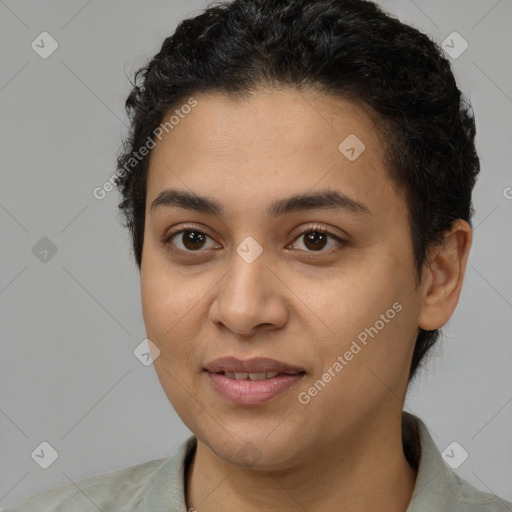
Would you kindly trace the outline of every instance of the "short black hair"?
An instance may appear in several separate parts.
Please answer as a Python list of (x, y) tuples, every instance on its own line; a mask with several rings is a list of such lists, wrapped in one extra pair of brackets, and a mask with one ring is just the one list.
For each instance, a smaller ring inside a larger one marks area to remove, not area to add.
[[(440, 242), (455, 220), (462, 219), (471, 224), (472, 210), (471, 195), (480, 166), (474, 143), (476, 129), (471, 105), (458, 88), (449, 62), (438, 45), (425, 34), (393, 17), (372, 1), (361, 0), (236, 0), (229, 2), (215, 2), (197, 16), (183, 20), (147, 65), (136, 72), (125, 106), (132, 126), (118, 157), (115, 181), (123, 196), (119, 207), (124, 216), (124, 226), (129, 228), (135, 257), (139, 270), (141, 265), (146, 203), (146, 185), (149, 156), (132, 158), (139, 149), (155, 139), (155, 132), (167, 112), (192, 95), (202, 92), (218, 92), (233, 96), (249, 95), (261, 86), (292, 87), (298, 90), (311, 89), (357, 102), (370, 111), (380, 132), (390, 177), (407, 200), (417, 276), (420, 280), (428, 249)], [(409, 380), (415, 375), (420, 362), (439, 337), (439, 332), (419, 329), (411, 364)]]

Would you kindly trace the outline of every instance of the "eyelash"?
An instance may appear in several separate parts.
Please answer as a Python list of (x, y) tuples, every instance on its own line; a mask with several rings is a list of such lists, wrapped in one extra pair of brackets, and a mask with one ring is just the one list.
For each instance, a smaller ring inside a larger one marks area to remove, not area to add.
[[(186, 225), (164, 237), (163, 245), (182, 254), (191, 254), (204, 252), (201, 250), (193, 251), (189, 250), (185, 250), (178, 248), (172, 244), (172, 239), (176, 236), (185, 232), (190, 231), (203, 235), (209, 238), (213, 238), (204, 232), (191, 225)], [(333, 239), (342, 247), (348, 245), (348, 242), (326, 229), (318, 225), (309, 226), (309, 227), (297, 235), (292, 243), (309, 233), (313, 232), (325, 235)], [(335, 248), (330, 250), (308, 251), (301, 250), (302, 252), (306, 252), (310, 254), (321, 253), (331, 254)]]

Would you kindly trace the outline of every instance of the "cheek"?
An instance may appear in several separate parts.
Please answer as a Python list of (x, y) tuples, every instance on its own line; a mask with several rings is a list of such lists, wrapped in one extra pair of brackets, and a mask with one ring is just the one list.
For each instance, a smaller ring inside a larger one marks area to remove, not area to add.
[[(333, 275), (329, 280), (317, 288), (313, 305), (314, 310), (318, 312), (321, 319), (329, 328), (328, 335), (317, 346), (322, 355), (321, 359), (325, 370), (332, 366), (339, 356), (346, 354), (349, 360), (341, 373), (348, 379), (342, 386), (356, 387), (371, 377), (369, 369), (391, 381), (404, 372), (414, 342), (417, 325), (415, 295), (410, 291), (414, 289), (413, 273), (406, 263), (385, 252), (381, 247), (373, 256), (369, 255), (359, 265)], [(338, 383), (345, 378), (337, 378)]]
[(317, 287), (315, 292), (311, 294), (312, 306), (335, 334), (345, 339), (357, 335), (359, 331), (372, 324), (403, 295), (402, 291), (407, 285), (392, 264), (380, 252), (377, 258), (364, 255), (358, 263), (349, 267), (341, 268)]
[(198, 376), (197, 355), (197, 347), (193, 342), (200, 324), (195, 321), (199, 314), (206, 314), (200, 309), (202, 304), (198, 295), (199, 287), (191, 284), (189, 279), (177, 278), (174, 272), (170, 275), (169, 269), (150, 265), (149, 257), (145, 267), (141, 269), (141, 290), (143, 313), (147, 336), (160, 349), (160, 355), (154, 360), (153, 365), (161, 385), (170, 403), (185, 425), (192, 431), (196, 432), (198, 428), (197, 424), (207, 420), (202, 419), (205, 412), (197, 393), (195, 380)]
[(181, 276), (162, 265), (157, 261), (148, 257), (141, 267), (141, 296), (143, 317), (147, 335), (159, 348), (164, 359), (173, 359), (168, 356), (192, 349), (190, 344), (180, 343), (181, 339), (187, 339), (187, 326), (190, 322), (191, 315), (198, 311), (201, 305), (198, 287), (193, 285), (188, 278)]

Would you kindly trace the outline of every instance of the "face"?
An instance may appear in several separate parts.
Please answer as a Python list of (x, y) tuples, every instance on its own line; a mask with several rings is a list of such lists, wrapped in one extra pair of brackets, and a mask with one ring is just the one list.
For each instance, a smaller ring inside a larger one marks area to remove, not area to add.
[[(220, 94), (194, 95), (198, 104), (158, 141), (150, 156), (141, 278), (142, 306), (147, 335), (161, 352), (153, 363), (164, 390), (179, 416), (196, 437), (224, 460), (239, 464), (245, 456), (258, 460), (260, 467), (282, 467), (315, 458), (319, 450), (342, 446), (403, 408), (399, 399), (405, 392), (414, 342), (417, 334), (420, 303), (416, 288), (412, 243), (405, 200), (387, 176), (381, 135), (360, 105), (314, 92), (262, 89), (245, 99), (233, 99)], [(212, 361), (230, 356), (236, 358), (235, 366), (213, 366)], [(247, 364), (253, 358), (270, 358), (282, 366)], [(229, 375), (238, 367), (262, 375)], [(292, 201), (288, 199), (304, 195), (312, 198)], [(278, 376), (264, 372), (278, 368)], [(187, 200), (188, 193), (197, 197), (195, 201)]]

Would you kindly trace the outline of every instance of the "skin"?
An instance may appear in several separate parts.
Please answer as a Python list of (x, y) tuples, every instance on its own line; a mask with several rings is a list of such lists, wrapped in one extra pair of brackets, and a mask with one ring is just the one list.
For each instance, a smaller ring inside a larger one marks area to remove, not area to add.
[[(366, 111), (360, 105), (312, 91), (261, 88), (246, 99), (234, 99), (218, 93), (194, 95), (199, 104), (157, 143), (150, 156), (141, 278), (142, 307), (147, 336), (161, 351), (153, 363), (164, 391), (181, 419), (198, 439), (197, 450), (186, 475), (186, 502), (200, 512), (228, 510), (259, 511), (405, 510), (413, 492), (416, 474), (403, 455), (400, 426), (410, 364), (418, 328), (433, 330), (447, 323), (458, 301), (472, 237), (470, 225), (458, 220), (443, 243), (431, 250), (418, 286), (406, 202), (387, 174), (380, 135)], [(304, 368), (307, 373), (298, 385), (260, 406), (234, 406), (213, 389), (203, 367), (209, 361), (229, 354), (239, 358), (270, 357)], [(316, 191), (330, 187), (366, 205), (372, 214), (356, 216), (346, 211), (315, 210), (291, 213), (280, 219), (266, 217), (266, 207), (273, 201), (298, 193)], [(298, 401), (298, 394), (311, 387), (350, 345), (360, 332), (373, 325), (397, 301), (403, 307), (306, 406)], [(150, 205), (161, 191), (170, 187), (215, 198), (225, 209), (225, 219), (177, 207), (162, 207), (150, 211)], [(202, 245), (185, 245), (180, 233), (167, 246), (161, 241), (185, 224), (208, 235)], [(349, 242), (343, 245), (330, 238), (324, 244), (308, 245), (304, 234), (315, 224)], [(366, 148), (355, 161), (349, 161), (337, 147), (350, 134), (356, 134)], [(249, 235), (261, 245), (262, 254), (250, 264), (238, 255), (235, 248)], [(260, 458), (246, 466), (236, 453), (250, 443)]]

